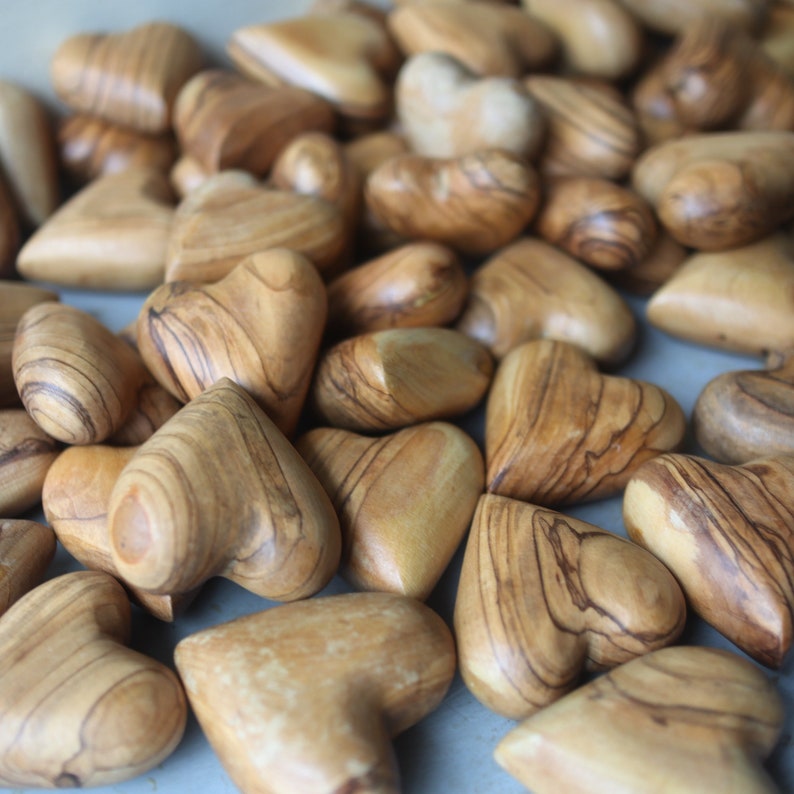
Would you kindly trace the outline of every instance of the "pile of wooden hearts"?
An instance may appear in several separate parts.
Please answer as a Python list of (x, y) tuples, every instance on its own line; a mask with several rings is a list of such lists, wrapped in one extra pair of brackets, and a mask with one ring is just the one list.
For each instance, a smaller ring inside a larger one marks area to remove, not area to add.
[[(781, 667), (794, 632), (794, 367), (794, 255), (786, 224), (794, 214), (794, 63), (774, 59), (777, 26), (794, 39), (793, 14), (769, 15), (765, 45), (753, 3), (653, 4), (599, 0), (402, 3), (391, 12), (346, 0), (319, 3), (308, 16), (239, 29), (227, 44), (235, 69), (205, 68), (198, 44), (179, 26), (154, 22), (124, 33), (80, 35), (65, 41), (51, 63), (55, 91), (73, 112), (54, 137), (39, 103), (16, 86), (0, 86), (0, 274), (59, 285), (146, 293), (136, 324), (118, 336), (44, 287), (9, 279), (0, 290), (0, 516), (0, 703), (0, 786), (99, 785), (129, 778), (161, 762), (180, 741), (189, 703), (238, 788), (248, 791), (394, 791), (399, 785), (389, 740), (440, 704), (456, 670), (482, 704), (520, 723), (496, 748), (497, 761), (534, 791), (768, 790), (763, 764), (783, 724), (780, 699), (763, 671), (734, 653), (674, 645), (691, 609), (764, 666)], [(663, 387), (614, 374), (636, 347), (636, 321), (618, 287), (647, 294), (649, 322), (691, 341), (770, 357), (767, 372), (727, 373), (704, 389), (691, 421), (705, 456), (682, 455), (688, 417)], [(174, 671), (127, 648), (131, 599), (160, 619), (175, 620), (210, 578), (221, 576), (281, 605), (187, 637), (177, 646)], [(622, 493), (628, 540), (554, 509)], [(425, 604), (458, 549), (464, 548), (453, 630)], [(57, 540), (90, 571), (43, 580)], [(57, 210), (56, 145), (76, 190)], [(359, 593), (313, 598), (339, 571)], [(484, 434), (465, 432), (478, 406), (484, 409)], [(49, 527), (22, 518), (41, 500)], [(583, 672), (611, 670), (581, 687)], [(651, 42), (661, 54), (645, 69)]]

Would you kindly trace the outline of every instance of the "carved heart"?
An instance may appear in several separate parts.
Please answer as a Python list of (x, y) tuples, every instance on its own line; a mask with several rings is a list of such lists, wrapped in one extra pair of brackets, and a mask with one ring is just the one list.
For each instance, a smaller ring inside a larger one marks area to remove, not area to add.
[(495, 760), (536, 794), (614, 794), (618, 792), (729, 792), (747, 794), (771, 794), (776, 788), (761, 763), (773, 750), (785, 719), (780, 697), (770, 681), (751, 663), (724, 650), (698, 647), (676, 647), (662, 649), (632, 661), (569, 694), (513, 729), (496, 748)]
[(511, 719), (521, 719), (550, 704), (575, 686), (583, 668), (603, 670), (674, 642), (684, 627), (686, 608), (680, 587), (665, 566), (642, 548), (597, 527), (553, 511), (499, 496), (483, 495), (478, 503), (464, 559), (455, 607), (455, 628), (462, 679), (484, 705)]
[(130, 606), (122, 587), (106, 573), (81, 571), (54, 578), (24, 596), (0, 619), (0, 656), (4, 661), (0, 692), (4, 714), (0, 726), (0, 786), (17, 788), (38, 787), (58, 788), (107, 785), (132, 778), (156, 766), (174, 750), (183, 735), (187, 712), (184, 692), (176, 675), (164, 665), (124, 646), (130, 634)]
[(220, 281), (212, 285), (171, 282), (154, 291), (142, 306), (137, 325), (137, 339), (140, 352), (150, 371), (166, 389), (183, 402), (187, 402), (222, 377), (228, 377), (243, 386), (258, 402), (285, 435), (292, 435), (309, 387), (325, 324), (327, 305), (325, 287), (315, 267), (304, 256), (285, 249), (277, 249), (250, 256)]
[(260, 612), (198, 633), (179, 642), (174, 656), (192, 706), (212, 746), (241, 792), (261, 790), (264, 779), (271, 794), (293, 794), (297, 792), (397, 792), (400, 784), (389, 739), (420, 720), (440, 703), (455, 673), (454, 643), (445, 622), (419, 601), (385, 593), (355, 593), (313, 599)]
[(19, 519), (0, 519), (0, 616), (27, 592), (39, 584), (55, 554), (56, 540), (52, 529), (37, 522)]
[(427, 598), (450, 561), (468, 527), (484, 482), (484, 468), (480, 451), (472, 439), (453, 425), (434, 421), (375, 439), (332, 428), (316, 428), (299, 439), (296, 446), (327, 491), (339, 516), (343, 540), (342, 574), (357, 588), (399, 593), (421, 599)]
[(65, 286), (115, 291), (149, 290), (162, 283), (169, 237), (174, 216), (173, 198), (166, 174), (151, 168), (133, 168), (119, 173), (106, 175), (89, 184), (61, 207), (24, 245), (18, 256), (17, 269), (26, 278), (46, 281)]
[(693, 609), (714, 627), (750, 655), (770, 667), (779, 667), (790, 647), (794, 630), (794, 511), (791, 506), (791, 494), (794, 487), (794, 455), (757, 460), (741, 466), (732, 467), (685, 455), (664, 455), (640, 468), (627, 486), (624, 501), (624, 522), (631, 537), (665, 562), (679, 580)]
[(544, 505), (568, 504), (601, 498), (620, 492), (643, 461), (678, 447), (685, 433), (685, 417), (680, 407), (668, 393), (657, 386), (637, 380), (600, 375), (590, 357), (568, 344), (543, 340), (524, 344), (504, 358), (495, 376), (487, 403), (485, 436), (487, 488), (490, 492)]

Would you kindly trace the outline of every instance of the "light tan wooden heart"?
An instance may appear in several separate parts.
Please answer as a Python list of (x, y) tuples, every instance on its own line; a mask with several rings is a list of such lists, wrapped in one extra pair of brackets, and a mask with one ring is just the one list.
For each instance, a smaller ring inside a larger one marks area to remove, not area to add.
[(39, 584), (44, 577), (47, 569), (54, 556), (56, 548), (56, 540), (52, 529), (40, 523), (22, 519), (1, 519), (0, 524), (0, 616), (27, 592)]

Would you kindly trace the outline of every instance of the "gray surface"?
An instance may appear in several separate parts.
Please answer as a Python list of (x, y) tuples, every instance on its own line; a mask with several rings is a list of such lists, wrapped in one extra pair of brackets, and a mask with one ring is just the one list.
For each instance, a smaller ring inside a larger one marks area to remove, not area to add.
[[(195, 3), (190, 0), (95, 3), (88, 0), (41, 0), (26, 4), (0, 0), (0, 34), (0, 76), (17, 80), (54, 104), (48, 85), (47, 60), (59, 42), (69, 33), (85, 30), (117, 30), (153, 18), (170, 19), (189, 28), (215, 56), (220, 57), (224, 40), (239, 25), (298, 13), (307, 3), (228, 1), (220, 3)], [(419, 725), (399, 737), (395, 744), (407, 794), (519, 792), (525, 789), (501, 771), (492, 759), (492, 749), (514, 723), (491, 713), (472, 698), (458, 678), (440, 708)], [(711, 351), (674, 340), (643, 325), (636, 353), (618, 373), (656, 382), (672, 392), (688, 415), (700, 390), (715, 375), (726, 370), (762, 366), (758, 360)], [(216, 580), (206, 586), (188, 613), (171, 627), (136, 611), (133, 646), (171, 664), (173, 647), (180, 638), (202, 628), (270, 605), (229, 582)], [(193, 790), (208, 794), (236, 791), (193, 720), (179, 749), (160, 767), (137, 779), (94, 791), (144, 794)], [(134, 318), (143, 296), (118, 296), (67, 290), (62, 299), (94, 313), (114, 330), (122, 327)], [(794, 791), (794, 754), (790, 746), (794, 661), (790, 658), (778, 678), (789, 718), (781, 743), (768, 765), (783, 791)], [(623, 535), (619, 498), (569, 510), (569, 513)], [(450, 620), (460, 561), (460, 553), (428, 602)], [(686, 642), (733, 647), (696, 619), (687, 627)], [(49, 574), (55, 575), (78, 567), (60, 551)], [(644, 301), (631, 300), (636, 316), (643, 317)], [(335, 579), (328, 591), (346, 589)], [(479, 420), (470, 417), (466, 427), (476, 428)]]

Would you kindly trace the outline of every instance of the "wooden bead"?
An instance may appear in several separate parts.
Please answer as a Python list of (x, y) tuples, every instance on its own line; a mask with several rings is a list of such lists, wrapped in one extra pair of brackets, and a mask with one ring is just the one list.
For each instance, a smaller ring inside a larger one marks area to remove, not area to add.
[(55, 554), (56, 542), (52, 529), (38, 522), (19, 519), (1, 519), (0, 524), (0, 617), (26, 593), (38, 585), (44, 577), (47, 569)]

